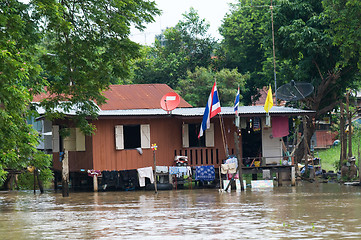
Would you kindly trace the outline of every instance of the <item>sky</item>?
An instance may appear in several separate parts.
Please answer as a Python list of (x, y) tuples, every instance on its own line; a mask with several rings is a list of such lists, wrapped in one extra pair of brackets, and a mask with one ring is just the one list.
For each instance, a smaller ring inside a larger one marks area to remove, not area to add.
[[(154, 42), (154, 37), (159, 34), (168, 27), (173, 27), (183, 18), (182, 14), (189, 11), (192, 6), (198, 13), (201, 19), (205, 19), (210, 25), (209, 31), (208, 33), (216, 39), (221, 39), (221, 35), (219, 34), (218, 29), (221, 25), (224, 17), (230, 10), (229, 3), (237, 3), (239, 0), (155, 0), (158, 8), (162, 10), (162, 15), (155, 17), (155, 22), (148, 24), (146, 29), (142, 32), (134, 28), (131, 31), (130, 39), (138, 43), (145, 45), (152, 45)], [(29, 0), (20, 0), (20, 1), (28, 4)]]
[(238, 0), (155, 0), (158, 8), (162, 10), (162, 14), (156, 17), (154, 23), (148, 24), (146, 29), (142, 32), (141, 32), (136, 29), (132, 29), (130, 39), (138, 43), (145, 45), (152, 45), (154, 42), (154, 37), (159, 34), (168, 27), (174, 27), (179, 21), (183, 19), (182, 13), (188, 12), (191, 7), (198, 11), (199, 16), (209, 22), (210, 26), (209, 30), (209, 34), (217, 39), (221, 39), (221, 35), (219, 34), (218, 29), (221, 26), (224, 15), (230, 11), (229, 3), (236, 3)]

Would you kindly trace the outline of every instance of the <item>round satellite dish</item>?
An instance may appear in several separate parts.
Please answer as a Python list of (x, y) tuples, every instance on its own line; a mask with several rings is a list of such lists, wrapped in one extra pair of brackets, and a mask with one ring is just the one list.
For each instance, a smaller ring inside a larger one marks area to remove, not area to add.
[(168, 112), (173, 110), (178, 106), (180, 102), (180, 98), (178, 94), (174, 92), (170, 92), (163, 96), (160, 102), (161, 108), (166, 111)]
[(283, 100), (288, 101), (295, 101), (303, 99), (310, 95), (313, 92), (314, 88), (312, 84), (310, 83), (296, 83), (293, 79), (291, 82), (283, 85), (276, 90), (276, 97)]

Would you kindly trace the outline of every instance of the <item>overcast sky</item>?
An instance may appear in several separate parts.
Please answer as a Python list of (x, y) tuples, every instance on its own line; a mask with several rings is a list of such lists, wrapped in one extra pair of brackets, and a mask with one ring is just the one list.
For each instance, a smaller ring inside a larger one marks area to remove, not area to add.
[(179, 21), (179, 20), (183, 19), (182, 14), (189, 11), (192, 6), (196, 10), (197, 10), (200, 17), (206, 19), (210, 24), (209, 33), (217, 39), (221, 38), (218, 29), (221, 25), (225, 14), (229, 12), (229, 3), (236, 3), (238, 0), (154, 0), (157, 4), (158, 8), (162, 10), (162, 15), (155, 18), (155, 22), (147, 25), (147, 28), (142, 32), (137, 31), (139, 30), (134, 29), (130, 37), (134, 41), (143, 44), (152, 45), (154, 42), (154, 36), (158, 34), (163, 30), (168, 27), (172, 27), (176, 25)]
[[(221, 37), (217, 29), (221, 26), (224, 15), (230, 11), (229, 3), (235, 3), (239, 1), (235, 0), (155, 0), (158, 8), (162, 10), (162, 14), (155, 18), (155, 22), (147, 25), (147, 28), (143, 32), (133, 29), (130, 37), (132, 40), (141, 44), (151, 45), (154, 43), (154, 39), (155, 35), (160, 34), (162, 30), (166, 29), (168, 27), (172, 27), (176, 25), (183, 17), (182, 16), (183, 13), (188, 12), (191, 7), (198, 11), (199, 16), (209, 22), (210, 26), (209, 33), (217, 39), (221, 39)], [(26, 3), (30, 2), (28, 0), (19, 0)]]

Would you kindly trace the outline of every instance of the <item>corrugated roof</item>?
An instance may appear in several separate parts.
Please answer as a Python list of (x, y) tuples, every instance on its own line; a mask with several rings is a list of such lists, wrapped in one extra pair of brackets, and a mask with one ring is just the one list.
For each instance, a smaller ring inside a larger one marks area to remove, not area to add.
[[(106, 104), (99, 106), (101, 110), (118, 110), (141, 109), (156, 109), (160, 108), (160, 101), (162, 97), (166, 94), (170, 92), (176, 92), (166, 84), (133, 84), (131, 85), (110, 85), (108, 90), (103, 92), (104, 96), (108, 99)], [(49, 97), (49, 94), (45, 93), (41, 93), (33, 98), (33, 102), (39, 102), (43, 99)], [(180, 102), (178, 107), (185, 108), (193, 107), (188, 103), (180, 96)]]
[[(155, 109), (160, 108), (160, 101), (162, 97), (166, 94), (170, 92), (176, 92), (165, 84), (133, 84), (131, 85), (111, 85), (109, 90), (104, 92), (104, 96), (108, 99), (107, 104), (99, 106), (103, 110), (116, 110), (139, 109)], [(184, 108), (193, 107), (180, 97), (180, 103), (178, 107)]]
[[(162, 109), (133, 109), (129, 110), (103, 110), (99, 112), (99, 116), (147, 116), (168, 115), (168, 113)], [(286, 107), (281, 107), (275, 106), (270, 109), (270, 115), (304, 115), (313, 114), (316, 112), (309, 110), (304, 110)], [(198, 116), (203, 116), (205, 107), (201, 108), (177, 108), (171, 112), (172, 115), (179, 116), (187, 117)], [(250, 116), (265, 115), (266, 113), (263, 106), (240, 106), (238, 112), (240, 116)], [(222, 107), (221, 110), (223, 115), (234, 115), (233, 107)]]

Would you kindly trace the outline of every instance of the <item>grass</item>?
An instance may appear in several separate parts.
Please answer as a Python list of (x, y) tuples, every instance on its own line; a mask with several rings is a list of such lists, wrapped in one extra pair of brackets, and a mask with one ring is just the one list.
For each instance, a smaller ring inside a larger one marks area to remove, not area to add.
[[(322, 169), (326, 170), (327, 171), (332, 170), (336, 172), (337, 171), (335, 163), (340, 161), (340, 151), (341, 149), (340, 144), (338, 146), (332, 147), (328, 149), (320, 150), (315, 150), (314, 155), (315, 157), (319, 157), (321, 160)], [(355, 137), (352, 140), (352, 152), (354, 157), (355, 155), (356, 159), (356, 165), (358, 165), (358, 161), (359, 161), (357, 156), (358, 154), (358, 143), (360, 143), (360, 139)], [(360, 153), (361, 151), (361, 145), (360, 147)]]
[(314, 155), (316, 157), (320, 158), (321, 160), (322, 169), (329, 171), (331, 170), (336, 171), (335, 164), (335, 163), (339, 161), (340, 157), (340, 146), (335, 146), (337, 147), (332, 147), (328, 149), (320, 150), (315, 150)]

